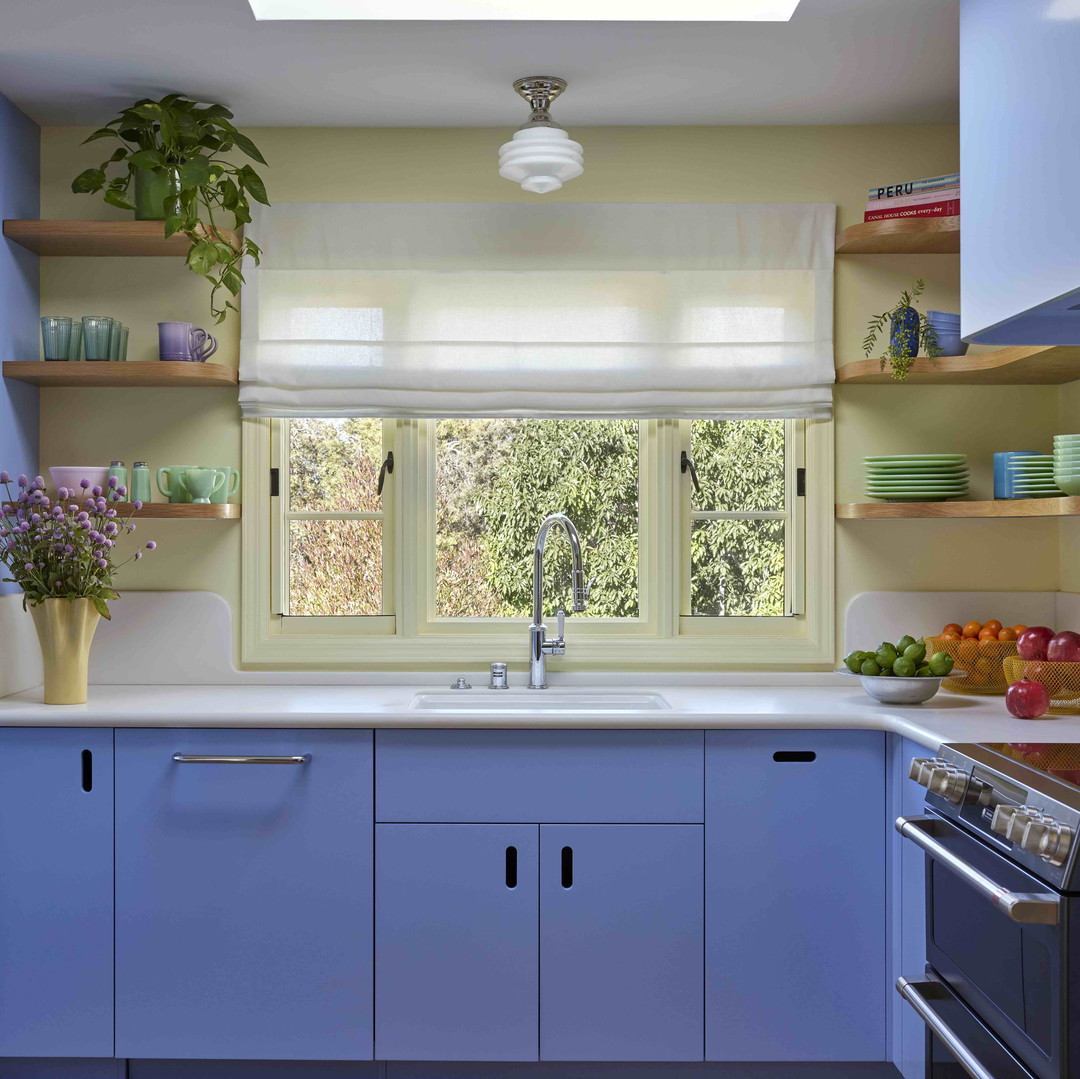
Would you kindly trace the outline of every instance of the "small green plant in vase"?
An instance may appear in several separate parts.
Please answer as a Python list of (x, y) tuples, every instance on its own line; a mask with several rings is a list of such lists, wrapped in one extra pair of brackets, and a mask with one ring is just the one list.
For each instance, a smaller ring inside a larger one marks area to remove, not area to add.
[[(104, 200), (112, 206), (135, 211), (137, 219), (164, 219), (166, 237), (182, 232), (191, 242), (186, 264), (192, 271), (207, 278), (212, 285), (210, 309), (218, 324), (224, 320), (244, 282), (241, 266), (245, 254), (259, 262), (260, 248), (250, 237), (239, 242), (229, 228), (237, 229), (251, 221), (249, 198), (268, 206), (264, 182), (250, 164), (234, 164), (228, 156), (237, 150), (260, 164), (267, 163), (254, 143), (232, 125), (233, 114), (222, 104), (201, 104), (173, 92), (159, 101), (139, 100), (85, 140), (114, 139), (122, 143), (99, 167), (86, 169), (70, 185), (75, 194), (104, 191)], [(123, 171), (110, 179), (108, 171), (115, 167)], [(219, 302), (222, 290), (230, 295)]]
[(943, 354), (936, 332), (927, 319), (916, 307), (916, 302), (925, 290), (925, 282), (919, 278), (910, 290), (903, 290), (895, 307), (870, 318), (863, 344), (864, 353), (868, 358), (874, 353), (878, 337), (888, 324), (890, 333), (888, 346), (880, 358), (881, 371), (889, 366), (894, 380), (904, 382), (916, 357), (921, 354), (934, 359)]

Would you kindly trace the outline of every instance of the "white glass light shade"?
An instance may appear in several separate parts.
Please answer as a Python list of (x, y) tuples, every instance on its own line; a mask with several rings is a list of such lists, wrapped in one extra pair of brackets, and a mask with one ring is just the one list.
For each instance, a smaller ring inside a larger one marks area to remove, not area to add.
[(570, 139), (566, 131), (556, 127), (534, 126), (515, 131), (511, 141), (502, 145), (499, 154), (499, 175), (517, 183), (526, 191), (541, 194), (560, 189), (565, 182), (583, 174), (583, 149), (580, 144)]

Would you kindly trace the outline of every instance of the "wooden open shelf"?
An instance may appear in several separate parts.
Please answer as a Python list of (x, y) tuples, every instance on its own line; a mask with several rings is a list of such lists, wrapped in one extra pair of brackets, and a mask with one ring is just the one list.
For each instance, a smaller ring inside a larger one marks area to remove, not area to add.
[[(3, 236), (40, 255), (67, 256), (134, 256), (185, 257), (191, 244), (185, 235), (177, 234), (165, 239), (163, 221), (10, 220), (3, 221)], [(225, 229), (218, 229), (222, 239), (238, 247), (240, 242), (235, 232)]]
[(883, 502), (848, 504), (836, 504), (836, 518), (840, 520), (954, 519), (1052, 517), (1080, 515), (1080, 497), (1062, 497), (1058, 498), (979, 501), (920, 502)]
[(233, 368), (222, 364), (175, 361), (117, 362), (21, 361), (4, 361), (3, 377), (42, 386), (119, 388), (132, 387), (229, 387), (238, 385), (238, 372)]
[(881, 371), (879, 358), (867, 359), (843, 365), (837, 371), (837, 384), (873, 384), (1010, 385), (1063, 384), (1080, 379), (1080, 346), (1011, 346), (990, 351), (960, 356), (942, 356), (935, 359), (917, 358), (904, 383), (894, 382), (890, 370)]
[[(136, 521), (151, 519), (172, 520), (236, 520), (240, 518), (242, 507), (238, 504), (188, 504), (160, 502), (145, 503), (140, 510), (134, 512)], [(117, 509), (119, 515), (125, 517), (134, 510), (130, 503), (110, 502), (110, 507)]]
[(958, 253), (960, 249), (960, 216), (915, 219), (898, 219), (854, 224), (843, 230), (837, 237), (835, 250), (837, 254), (935, 254)]

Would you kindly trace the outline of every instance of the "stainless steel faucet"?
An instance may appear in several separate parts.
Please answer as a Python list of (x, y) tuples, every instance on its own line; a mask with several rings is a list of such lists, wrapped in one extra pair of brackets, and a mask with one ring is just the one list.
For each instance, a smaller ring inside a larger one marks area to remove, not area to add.
[(571, 545), (572, 569), (573, 612), (583, 612), (586, 608), (588, 590), (585, 581), (579, 535), (572, 521), (563, 514), (553, 514), (544, 519), (539, 528), (534, 549), (533, 612), (530, 630), (530, 666), (529, 689), (546, 689), (546, 655), (565, 655), (564, 627), (565, 623), (565, 611), (557, 611), (558, 635), (553, 641), (546, 638), (547, 629), (544, 623), (543, 584), (544, 554), (547, 536), (552, 526), (561, 524)]

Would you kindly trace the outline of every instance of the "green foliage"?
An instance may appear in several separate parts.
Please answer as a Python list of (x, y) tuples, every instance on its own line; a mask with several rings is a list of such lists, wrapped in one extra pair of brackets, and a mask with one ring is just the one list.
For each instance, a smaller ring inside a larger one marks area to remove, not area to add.
[[(222, 288), (234, 298), (245, 281), (240, 268), (245, 254), (258, 263), (261, 252), (255, 241), (246, 238), (235, 247), (218, 216), (231, 214), (233, 229), (251, 222), (249, 199), (269, 205), (263, 181), (250, 165), (232, 165), (226, 156), (235, 149), (261, 164), (267, 164), (255, 144), (232, 125), (233, 114), (221, 104), (204, 105), (174, 93), (155, 101), (143, 98), (85, 139), (86, 143), (109, 137), (123, 143), (98, 167), (84, 170), (70, 184), (74, 193), (103, 193), (104, 201), (121, 209), (135, 210), (130, 186), (138, 171), (151, 172), (165, 188), (165, 236), (183, 232), (191, 242), (187, 260), (188, 268), (212, 282), (210, 310), (219, 324), (236, 305), (227, 297), (222, 305), (217, 299)], [(118, 165), (123, 171), (109, 180), (108, 171)]]
[(900, 344), (894, 344), (891, 340), (881, 358), (881, 369), (890, 366), (894, 380), (904, 382), (917, 354), (924, 353), (927, 357), (935, 358), (942, 355), (936, 332), (927, 319), (916, 307), (917, 300), (925, 290), (925, 282), (920, 278), (911, 289), (903, 291), (897, 304), (891, 309), (870, 318), (863, 344), (864, 353), (868, 358), (874, 350), (878, 336), (889, 328), (891, 338), (891, 326), (894, 318), (902, 317), (902, 312), (909, 309), (915, 312), (918, 322), (916, 349), (912, 349), (908, 334), (899, 334)]
[[(446, 419), (436, 424), (436, 614), (441, 617), (529, 617), (532, 605), (532, 551), (539, 523), (551, 512), (565, 512), (578, 527), (583, 542), (586, 576), (595, 579), (587, 613), (591, 617), (636, 617), (639, 613), (638, 550), (639, 424), (635, 421), (476, 420)], [(693, 523), (690, 540), (692, 563), (691, 611), (703, 615), (780, 615), (784, 613), (784, 530), (782, 521), (700, 520)], [(369, 614), (381, 611), (381, 532), (373, 522), (297, 522), (292, 525), (292, 614)], [(696, 421), (692, 427), (692, 451), (703, 489), (692, 502), (696, 511), (779, 511), (784, 507), (784, 422), (777, 419), (730, 422)], [(383, 450), (379, 420), (290, 420), (290, 486), (292, 510), (379, 510), (373, 491)], [(545, 594), (548, 615), (559, 606), (570, 609), (570, 552), (561, 530), (551, 531), (547, 548)]]
[[(711, 616), (778, 616), (784, 614), (784, 523), (778, 520), (698, 520), (692, 522), (690, 538), (691, 554), (691, 614)], [(697, 421), (692, 424), (691, 455), (698, 472), (701, 491), (693, 494), (693, 510), (737, 512), (783, 510), (785, 497), (785, 426), (782, 420), (763, 419), (739, 421)]]

